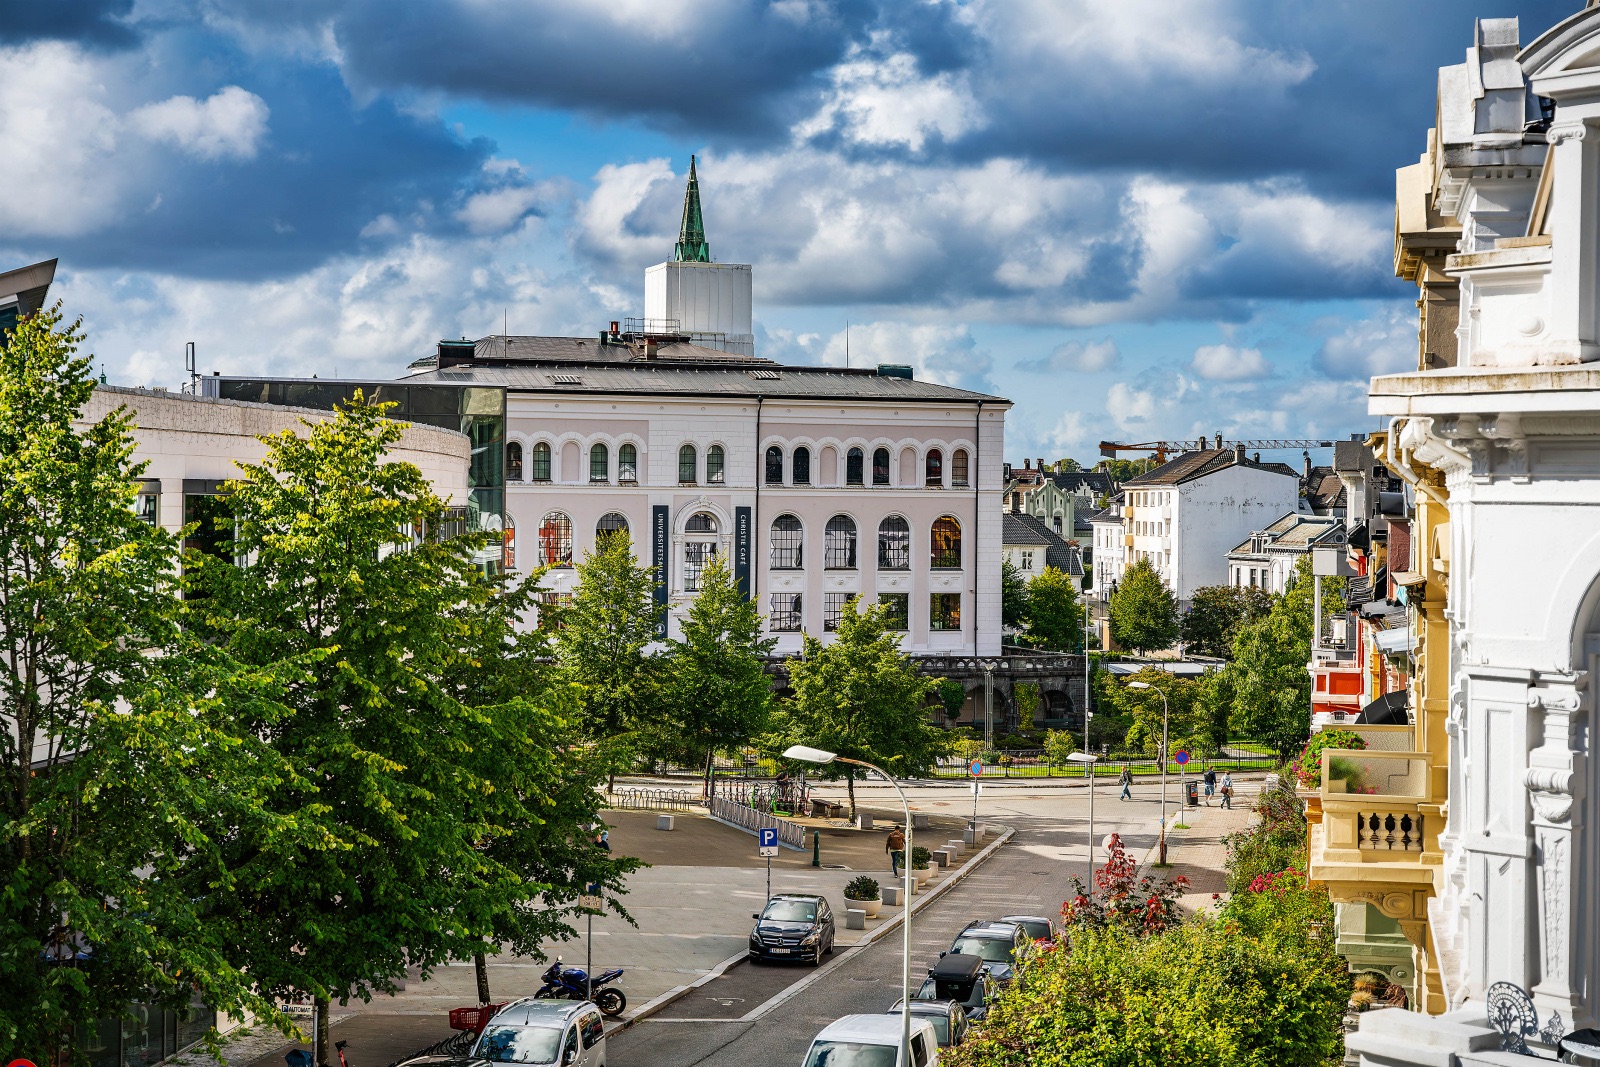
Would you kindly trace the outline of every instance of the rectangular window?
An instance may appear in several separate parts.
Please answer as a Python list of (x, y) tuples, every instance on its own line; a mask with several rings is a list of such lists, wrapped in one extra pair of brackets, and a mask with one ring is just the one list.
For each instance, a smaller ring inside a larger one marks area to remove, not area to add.
[(680, 483), (691, 484), (695, 483), (697, 479), (697, 454), (691, 447), (680, 448), (680, 464), (679, 479)]
[(151, 526), (158, 526), (159, 504), (159, 497), (158, 492), (141, 489), (135, 499), (134, 511), (139, 520)]
[(860, 449), (851, 449), (847, 455), (847, 470), (846, 485), (851, 486), (862, 486), (864, 482), (864, 456)]
[(638, 475), (637, 470), (637, 451), (634, 445), (626, 444), (619, 449), (619, 481), (623, 483), (636, 483)]
[(879, 595), (879, 600), (884, 608), (884, 619), (886, 628), (892, 631), (904, 632), (909, 629), (909, 593), (885, 593)]
[(721, 447), (714, 446), (707, 452), (706, 467), (707, 482), (714, 484), (722, 484), (724, 480), (724, 468), (725, 454)]
[(932, 593), (930, 599), (930, 629), (936, 631), (959, 631), (961, 627), (961, 593)]
[(951, 480), (953, 486), (966, 487), (969, 483), (969, 477), (968, 456), (966, 450), (958, 450), (952, 455), (951, 468)]
[(701, 573), (715, 556), (717, 545), (713, 542), (700, 541), (685, 543), (683, 591), (688, 592), (699, 592)]
[(548, 445), (544, 444), (534, 445), (530, 458), (530, 480), (537, 482), (549, 482), (552, 477), (552, 462), (551, 451)]
[(828, 592), (824, 594), (824, 610), (823, 629), (828, 632), (833, 632), (838, 630), (841, 617), (849, 602), (855, 594), (847, 593)]
[(1021, 559), (1020, 569), (1024, 571), (1029, 571), (1033, 570), (1034, 558), (1034, 553), (1031, 551), (1024, 551), (1020, 553)]
[(216, 495), (188, 494), (185, 498), (185, 525), (198, 524), (184, 542), (184, 548), (222, 559), (232, 558), (224, 551), (224, 545), (232, 540), (233, 526), (228, 498)]
[(603, 446), (597, 446), (590, 450), (591, 464), (590, 481), (604, 483), (609, 481), (609, 453)]
[(802, 598), (800, 594), (781, 593), (770, 595), (769, 629), (774, 632), (799, 632), (802, 627)]

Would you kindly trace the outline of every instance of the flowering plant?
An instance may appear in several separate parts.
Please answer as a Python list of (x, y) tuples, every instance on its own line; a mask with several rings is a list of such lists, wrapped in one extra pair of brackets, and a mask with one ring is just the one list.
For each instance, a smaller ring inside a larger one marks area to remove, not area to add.
[(1095, 872), (1095, 886), (1088, 890), (1079, 879), (1073, 877), (1074, 897), (1063, 904), (1062, 917), (1070, 925), (1096, 928), (1115, 926), (1143, 935), (1159, 933), (1177, 925), (1182, 920), (1177, 901), (1189, 883), (1187, 878), (1157, 879), (1149, 875), (1135, 879), (1137, 866), (1122, 844), (1120, 836), (1112, 834), (1109, 861)]

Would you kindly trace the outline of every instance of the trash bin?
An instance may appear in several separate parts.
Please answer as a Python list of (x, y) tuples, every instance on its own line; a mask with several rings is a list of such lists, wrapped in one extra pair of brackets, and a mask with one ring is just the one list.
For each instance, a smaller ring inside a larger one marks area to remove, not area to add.
[(1557, 1047), (1558, 1055), (1561, 1062), (1584, 1065), (1600, 1065), (1600, 1030), (1590, 1029), (1583, 1029), (1565, 1035), (1559, 1041)]
[(1185, 788), (1186, 802), (1188, 806), (1193, 807), (1198, 806), (1198, 783), (1194, 781), (1186, 781)]

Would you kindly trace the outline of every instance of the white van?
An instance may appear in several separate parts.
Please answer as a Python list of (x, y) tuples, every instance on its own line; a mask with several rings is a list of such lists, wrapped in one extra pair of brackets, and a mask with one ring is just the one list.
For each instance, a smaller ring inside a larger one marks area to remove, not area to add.
[(601, 1012), (593, 1003), (525, 998), (505, 1005), (489, 1022), (471, 1051), (471, 1057), (493, 1064), (563, 1067), (606, 1067), (605, 1032)]
[(936, 1030), (926, 1019), (913, 1016), (911, 1020), (909, 1063), (900, 1058), (899, 1050), (902, 1033), (902, 1016), (857, 1014), (844, 1017), (830, 1024), (817, 1035), (809, 1049), (803, 1067), (935, 1067), (940, 1062)]

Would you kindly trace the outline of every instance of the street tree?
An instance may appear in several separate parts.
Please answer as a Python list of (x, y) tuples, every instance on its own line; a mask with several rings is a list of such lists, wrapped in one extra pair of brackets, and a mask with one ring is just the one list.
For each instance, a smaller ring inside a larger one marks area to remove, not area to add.
[(1076, 652), (1083, 648), (1083, 613), (1076, 584), (1070, 575), (1054, 567), (1047, 567), (1028, 582), (1028, 633), (1038, 647), (1059, 652)]
[(332, 417), (266, 438), (266, 458), (242, 467), (226, 501), (231, 535), (218, 556), (185, 554), (191, 596), (185, 624), (245, 668), (296, 674), (274, 706), (236, 708), (241, 726), (269, 743), (293, 772), (265, 787), (272, 814), (301, 832), (291, 839), (266, 820), (240, 825), (220, 851), (235, 880), (224, 891), (192, 880), (188, 889), (207, 903), (206, 919), (237, 945), (264, 995), (310, 993), (322, 1007), (315, 1039), (317, 1062), (327, 1063), (327, 1005), (395, 990), (407, 971), (474, 956), (510, 901), (542, 889), (494, 858), (486, 845), (539, 818), (540, 793), (503, 765), (532, 754), (520, 734), (558, 726), (553, 710), (530, 700), (503, 707), (470, 708), (450, 690), (475, 598), (485, 595), (483, 575), (471, 560), (483, 537), (443, 537), (449, 513), (416, 466), (384, 459), (404, 429), (358, 395)]
[(700, 588), (684, 620), (681, 638), (670, 642), (662, 666), (665, 708), (669, 709), (670, 728), (664, 732), (669, 747), (704, 762), (706, 795), (712, 790), (712, 762), (715, 751), (745, 746), (766, 729), (772, 687), (764, 665), (777, 640), (762, 634), (763, 619), (755, 604), (741, 592), (730, 570), (717, 556), (701, 572)]
[(1234, 637), (1243, 625), (1265, 616), (1272, 607), (1272, 596), (1260, 588), (1223, 585), (1197, 588), (1191, 597), (1189, 610), (1181, 618), (1181, 637), (1189, 652), (1222, 658), (1230, 655)]
[(1176, 603), (1170, 590), (1148, 559), (1140, 559), (1127, 569), (1111, 596), (1109, 608), (1112, 640), (1120, 645), (1141, 653), (1168, 648), (1175, 642), (1179, 634)]
[(234, 825), (260, 819), (258, 784), (283, 772), (259, 744), (236, 728), (232, 704), (251, 700), (247, 686), (236, 685), (215, 654), (180, 631), (174, 574), (179, 549), (175, 536), (135, 515), (132, 420), (124, 407), (79, 425), (94, 391), (90, 358), (76, 354), (83, 335), (77, 323), (63, 326), (58, 304), (0, 334), (0, 1049), (44, 1063), (69, 1054), (57, 1043), (85, 1020), (122, 1017), (136, 1000), (184, 1011), (195, 993), (221, 1013), (248, 1009), (270, 1023), (285, 1021), (240, 967), (225, 936), (207, 925), (183, 881), (191, 876), (231, 889), (236, 875), (220, 857), (217, 839)]
[[(775, 748), (796, 742), (875, 764), (900, 777), (924, 773), (946, 749), (944, 732), (931, 724), (927, 704), (936, 683), (920, 674), (911, 658), (899, 648), (901, 635), (887, 628), (886, 608), (879, 603), (862, 607), (857, 597), (843, 610), (834, 640), (827, 645), (806, 634), (800, 657), (788, 661), (792, 695), (776, 722)], [(856, 814), (855, 782), (863, 772), (856, 766), (833, 763), (821, 769), (825, 776), (846, 778), (852, 817)]]
[(1001, 589), (1002, 621), (1005, 626), (1020, 629), (1028, 623), (1028, 583), (1014, 563), (1007, 557), (1003, 557), (1001, 571)]
[[(1201, 699), (1203, 684), (1201, 680), (1173, 675), (1154, 666), (1146, 666), (1105, 694), (1104, 700), (1132, 722), (1125, 739), (1126, 748), (1160, 756), (1164, 709), (1162, 693), (1166, 696), (1165, 709), (1169, 753), (1182, 749), (1195, 753), (1211, 753), (1215, 746)], [(1133, 690), (1126, 682), (1145, 681), (1151, 688)]]

